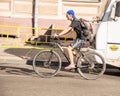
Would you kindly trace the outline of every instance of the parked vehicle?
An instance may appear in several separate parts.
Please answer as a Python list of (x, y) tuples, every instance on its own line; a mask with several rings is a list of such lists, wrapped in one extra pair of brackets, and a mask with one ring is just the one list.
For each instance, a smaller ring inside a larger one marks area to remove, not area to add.
[(96, 32), (96, 41), (95, 39), (96, 51), (98, 52), (106, 59), (106, 63), (116, 67), (119, 67), (120, 69), (120, 22), (118, 18), (118, 21), (115, 17), (115, 11), (117, 7), (116, 4), (117, 3), (116, 0), (110, 0), (109, 4), (101, 20), (97, 21), (99, 22), (97, 23), (96, 24), (98, 28)]

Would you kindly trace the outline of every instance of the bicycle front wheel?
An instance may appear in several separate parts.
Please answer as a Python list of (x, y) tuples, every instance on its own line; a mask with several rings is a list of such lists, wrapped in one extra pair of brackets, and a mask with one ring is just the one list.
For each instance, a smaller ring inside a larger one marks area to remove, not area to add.
[(84, 55), (79, 58), (77, 64), (77, 69), (79, 74), (84, 78), (88, 80), (93, 80), (98, 78), (102, 76), (106, 69), (106, 64), (104, 59), (101, 55), (96, 52), (92, 51), (88, 52), (85, 52)]
[(60, 57), (55, 51), (51, 50), (44, 50), (46, 51), (41, 51), (36, 55), (35, 56), (33, 60), (33, 68), (36, 73), (41, 77), (52, 77), (56, 75), (61, 68), (61, 61)]

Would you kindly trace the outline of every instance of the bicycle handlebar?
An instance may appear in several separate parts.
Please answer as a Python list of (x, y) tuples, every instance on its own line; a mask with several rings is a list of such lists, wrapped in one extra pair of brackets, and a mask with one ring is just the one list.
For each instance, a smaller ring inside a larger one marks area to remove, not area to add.
[(60, 41), (60, 37), (56, 37), (52, 36), (51, 39), (56, 40), (58, 41), (54, 41), (57, 43), (61, 45), (62, 46), (67, 46), (67, 45)]
[(58, 37), (51, 36), (51, 39), (55, 40), (56, 38), (59, 42), (60, 40), (60, 38)]

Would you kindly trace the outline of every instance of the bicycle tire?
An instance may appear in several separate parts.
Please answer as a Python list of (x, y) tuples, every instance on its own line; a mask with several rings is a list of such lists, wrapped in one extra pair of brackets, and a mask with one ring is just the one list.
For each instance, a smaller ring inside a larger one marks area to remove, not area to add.
[(58, 73), (61, 68), (61, 59), (59, 55), (55, 51), (51, 50), (43, 50), (41, 51), (37, 54), (35, 56), (33, 60), (33, 68), (36, 73), (41, 77), (45, 78), (49, 78), (54, 76)]
[(102, 56), (98, 53), (94, 51), (87, 51), (89, 52), (85, 52), (83, 57), (82, 55), (78, 60), (77, 63), (77, 70), (80, 75), (81, 76), (86, 79), (89, 80), (94, 80), (100, 78), (104, 73), (106, 69), (106, 64), (104, 59), (103, 56)]

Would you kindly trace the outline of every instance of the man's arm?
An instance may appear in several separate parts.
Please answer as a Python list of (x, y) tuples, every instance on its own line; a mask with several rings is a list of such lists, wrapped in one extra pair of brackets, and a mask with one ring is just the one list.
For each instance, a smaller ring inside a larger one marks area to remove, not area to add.
[(69, 27), (65, 29), (60, 33), (57, 35), (59, 36), (63, 35), (71, 31), (69, 30), (72, 30), (72, 27)]

